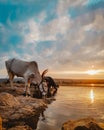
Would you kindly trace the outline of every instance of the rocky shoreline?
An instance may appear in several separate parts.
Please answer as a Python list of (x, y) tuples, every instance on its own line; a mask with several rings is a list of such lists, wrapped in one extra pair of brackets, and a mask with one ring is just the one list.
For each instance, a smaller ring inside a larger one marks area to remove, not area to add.
[[(38, 99), (31, 97), (27, 97), (23, 96), (24, 84), (25, 83), (14, 83), (14, 89), (11, 89), (10, 84), (8, 83), (2, 82), (4, 83), (0, 83), (0, 130), (34, 130), (37, 128), (37, 124), (40, 116), (44, 119), (44, 111), (47, 109), (48, 105), (55, 99), (49, 98), (51, 99), (42, 100), (44, 99)], [(62, 128), (59, 129), (66, 130), (104, 130), (104, 123), (100, 123), (95, 120), (96, 119), (90, 118), (86, 118), (84, 119), (75, 120), (75, 121), (70, 120), (62, 124)], [(33, 88), (31, 88), (31, 92), (33, 92)]]
[(38, 99), (30, 97), (26, 97), (22, 96), (23, 90), (24, 89), (22, 85), (20, 84), (15, 84), (14, 89), (15, 87), (14, 91), (9, 85), (9, 84), (2, 83), (1, 85), (0, 83), (0, 115), (2, 119), (2, 124), (3, 130), (31, 130), (36, 129), (38, 121), (40, 116), (44, 116), (43, 113), (47, 107), (47, 105), (46, 101), (42, 99)]
[(62, 125), (62, 130), (104, 130), (104, 123), (98, 122), (94, 119), (90, 117), (82, 119), (80, 119), (73, 121), (70, 120), (66, 122)]
[(45, 110), (46, 106), (46, 105), (42, 100), (34, 99), (30, 97), (25, 97), (21, 96), (15, 97), (12, 95), (8, 93), (1, 93), (0, 96), (0, 114), (2, 118), (3, 123), (3, 127), (7, 129), (18, 126), (25, 125), (31, 127), (32, 129), (36, 129), (40, 114)]

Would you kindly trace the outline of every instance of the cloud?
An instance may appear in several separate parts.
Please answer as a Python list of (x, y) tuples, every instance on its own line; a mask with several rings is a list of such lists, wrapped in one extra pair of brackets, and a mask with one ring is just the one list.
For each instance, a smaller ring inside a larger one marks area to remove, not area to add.
[[(64, 69), (72, 69), (74, 65), (75, 70), (76, 69), (81, 67), (82, 69), (87, 68), (93, 64), (95, 64), (98, 68), (100, 63), (102, 65), (104, 56), (102, 56), (97, 57), (98, 54), (100, 54), (100, 51), (104, 49), (103, 43), (104, 39), (102, 28), (103, 28), (103, 10), (101, 9), (91, 11), (89, 12), (91, 13), (87, 12), (83, 15), (79, 15), (79, 16), (73, 19), (72, 19), (66, 15), (66, 13), (64, 9), (60, 9), (61, 11), (60, 15), (61, 14), (64, 14), (59, 16), (57, 19), (55, 19), (45, 26), (44, 28), (48, 30), (42, 31), (46, 33), (46, 36), (51, 34), (56, 38), (54, 38), (56, 42), (56, 51), (55, 49), (52, 57), (51, 60), (54, 61), (55, 66), (53, 65), (56, 69), (63, 69), (62, 66), (64, 66)], [(61, 20), (66, 17), (65, 23), (65, 25), (63, 21), (61, 25), (59, 21), (57, 20), (61, 21)], [(59, 25), (59, 29), (58, 30), (57, 25)], [(81, 4), (85, 6), (85, 3)], [(65, 26), (65, 32), (64, 29), (63, 29)], [(103, 67), (103, 66), (100, 66), (100, 67), (104, 68)]]
[(27, 26), (27, 30), (28, 30), (26, 34), (25, 30), (26, 32), (26, 28), (23, 33), (24, 33), (24, 43), (34, 43), (34, 45), (36, 40), (37, 42), (40, 38), (39, 34), (40, 36), (39, 28), (39, 24), (38, 24), (32, 19), (31, 19), (24, 24)]
[[(93, 2), (82, 0), (78, 1), (68, 0), (60, 0), (57, 2), (54, 0), (52, 2), (48, 1), (41, 3), (41, 0), (34, 0), (36, 1), (31, 0), (30, 2), (27, 0), (26, 3), (19, 1), (12, 1), (12, 4), (8, 4), (7, 0), (6, 2), (1, 1), (2, 11), (4, 7), (9, 7), (5, 11), (4, 17), (0, 21), (0, 31), (1, 45), (0, 52), (1, 56), (9, 58), (15, 57), (17, 58), (21, 58), (25, 60), (35, 60), (39, 63), (39, 67), (41, 71), (46, 68), (49, 68), (50, 72), (55, 72), (72, 71), (70, 70), (79, 71), (83, 71), (93, 65), (98, 69), (100, 67), (101, 70), (104, 69), (103, 62), (104, 56), (104, 34), (103, 30), (104, 26), (103, 22), (104, 20), (103, 13), (103, 9), (101, 5), (101, 1)], [(4, 65), (5, 64), (0, 64), (2, 70)], [(5, 61), (1, 59), (2, 63)]]
[(43, 40), (56, 40), (57, 36), (60, 35), (65, 35), (66, 34), (69, 27), (70, 27), (70, 21), (71, 23), (70, 19), (66, 16), (62, 16), (64, 17), (60, 17), (56, 18), (48, 23), (44, 26), (41, 27), (41, 35)]
[(59, 0), (58, 4), (57, 11), (58, 16), (62, 16), (68, 13), (69, 8), (72, 7), (80, 6), (84, 5), (85, 1), (85, 0), (76, 1), (70, 0)]

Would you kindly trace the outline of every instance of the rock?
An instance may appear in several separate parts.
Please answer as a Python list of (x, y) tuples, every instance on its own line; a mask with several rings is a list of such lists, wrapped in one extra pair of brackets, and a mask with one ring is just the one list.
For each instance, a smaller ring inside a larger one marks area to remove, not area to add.
[(19, 101), (12, 95), (8, 93), (3, 92), (3, 93), (0, 94), (0, 105), (3, 106), (8, 106), (12, 107), (15, 106), (20, 105)]
[(57, 99), (53, 98), (55, 97), (49, 97), (51, 98), (47, 98), (44, 100), (46, 104), (50, 104)]
[[(30, 97), (25, 97), (23, 96), (25, 84), (23, 83), (18, 83), (16, 82), (12, 85), (14, 85), (14, 89), (11, 88), (10, 83), (6, 83), (0, 82), (0, 114), (2, 118), (2, 126), (3, 126), (2, 130), (25, 130), (36, 129), (38, 121), (40, 116), (42, 116), (43, 120), (45, 119), (44, 112), (47, 107), (46, 103), (47, 104), (49, 104), (54, 101), (53, 96), (52, 98), (44, 99), (38, 99)], [(31, 87), (30, 89), (33, 93), (34, 91), (34, 87)], [(32, 97), (32, 94), (31, 95)]]
[(19, 84), (15, 83), (14, 84), (13, 90), (10, 85), (11, 84), (3, 84), (2, 82), (0, 89), (0, 93), (4, 92), (14, 95), (12, 96), (16, 96), (23, 95), (24, 91), (24, 85), (23, 84)]
[(84, 118), (86, 119), (81, 119), (74, 121), (68, 121), (63, 124), (62, 129), (63, 130), (104, 130), (104, 127), (101, 127), (104, 125), (100, 125), (102, 124), (95, 122), (97, 121), (92, 118)]
[[(0, 114), (2, 118), (3, 124), (3, 128), (8, 129), (12, 128), (10, 129), (14, 130), (13, 129), (19, 130), (19, 129), (24, 130), (31, 130), (29, 129), (27, 128), (35, 129), (36, 129), (40, 114), (45, 110), (47, 106), (42, 99), (37, 99), (30, 97), (19, 96), (15, 97), (12, 95), (8, 93), (3, 93), (5, 92), (1, 93), (0, 94)], [(24, 126), (28, 126), (28, 128), (26, 127), (26, 128), (24, 127), (23, 129), (23, 125)], [(18, 129), (15, 129), (17, 128), (17, 127), (18, 125)], [(20, 128), (21, 126), (22, 128)]]
[(29, 126), (25, 125), (27, 126), (19, 126), (13, 127), (7, 130), (32, 130)]
[(0, 130), (2, 130), (2, 118), (0, 116)]

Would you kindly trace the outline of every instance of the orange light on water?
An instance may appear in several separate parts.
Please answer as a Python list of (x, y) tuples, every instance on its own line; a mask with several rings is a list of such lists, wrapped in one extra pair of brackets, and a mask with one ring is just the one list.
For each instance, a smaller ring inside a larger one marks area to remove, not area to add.
[(93, 89), (90, 90), (90, 95), (91, 103), (95, 102), (94, 101), (94, 97), (95, 98)]

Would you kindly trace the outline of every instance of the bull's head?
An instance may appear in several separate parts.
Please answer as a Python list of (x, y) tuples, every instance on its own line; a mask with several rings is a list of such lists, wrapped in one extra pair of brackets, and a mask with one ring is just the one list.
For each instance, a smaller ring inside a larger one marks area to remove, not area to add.
[(44, 79), (45, 75), (48, 71), (48, 69), (47, 69), (43, 71), (41, 75), (40, 74), (39, 72), (37, 75), (34, 73), (33, 72), (30, 76), (29, 74), (29, 78), (32, 86), (32, 83), (34, 87), (34, 84), (37, 88), (38, 86), (39, 91), (43, 94), (41, 95), (44, 96), (47, 94), (47, 87), (48, 89), (47, 84)]
[(30, 82), (32, 82), (36, 85), (40, 85), (40, 83), (42, 83), (44, 79), (45, 74), (48, 72), (48, 69), (47, 69), (43, 71), (41, 75), (40, 74), (39, 72), (35, 73), (32, 73), (30, 74), (28, 80), (29, 78)]
[(43, 97), (45, 97), (47, 93), (48, 87), (46, 81), (44, 79), (45, 74), (48, 72), (48, 69), (47, 69), (43, 71), (41, 77), (42, 79), (39, 85), (38, 84), (39, 89), (41, 92)]

